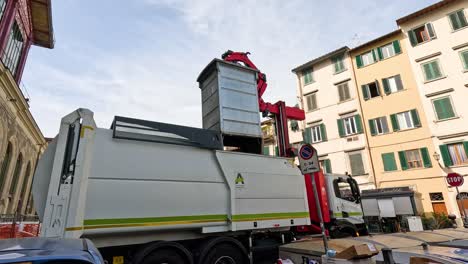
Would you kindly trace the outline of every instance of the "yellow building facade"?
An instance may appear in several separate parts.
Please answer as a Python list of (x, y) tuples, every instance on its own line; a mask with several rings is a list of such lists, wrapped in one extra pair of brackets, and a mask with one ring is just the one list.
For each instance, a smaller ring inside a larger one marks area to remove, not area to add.
[(453, 213), (459, 210), (444, 200), (443, 197), (448, 197), (448, 189), (438, 161), (433, 154), (435, 150), (430, 129), (418, 90), (407, 52), (405, 37), (401, 30), (395, 31), (352, 49), (349, 53), (353, 59), (353, 66), (365, 131), (372, 159), (377, 188), (408, 186), (422, 194), (422, 201), (425, 212), (433, 212)]

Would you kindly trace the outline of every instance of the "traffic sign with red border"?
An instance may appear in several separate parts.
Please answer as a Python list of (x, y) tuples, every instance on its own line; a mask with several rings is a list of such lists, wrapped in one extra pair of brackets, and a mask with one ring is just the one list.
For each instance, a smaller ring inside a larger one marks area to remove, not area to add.
[(449, 173), (446, 177), (447, 182), (450, 186), (455, 187), (459, 187), (463, 185), (464, 181), (464, 177), (461, 175), (457, 173)]

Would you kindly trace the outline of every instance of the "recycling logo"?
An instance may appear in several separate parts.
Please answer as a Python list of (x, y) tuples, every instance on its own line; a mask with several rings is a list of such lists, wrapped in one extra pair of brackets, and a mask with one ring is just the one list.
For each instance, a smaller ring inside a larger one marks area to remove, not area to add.
[(238, 172), (235, 182), (236, 186), (242, 186), (240, 187), (244, 186), (245, 182), (243, 176), (239, 173)]

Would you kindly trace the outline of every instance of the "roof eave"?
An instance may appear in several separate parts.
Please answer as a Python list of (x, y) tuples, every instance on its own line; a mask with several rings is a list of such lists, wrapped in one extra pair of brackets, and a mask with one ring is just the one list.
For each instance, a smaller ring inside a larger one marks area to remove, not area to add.
[(51, 4), (51, 0), (30, 0), (31, 6), (32, 36), (32, 43), (37, 46), (51, 49), (54, 48), (54, 41)]
[(330, 52), (322, 56), (318, 57), (299, 66), (291, 70), (294, 73), (296, 73), (303, 70), (308, 68), (320, 62), (325, 60), (342, 53), (349, 51), (349, 47), (345, 46)]

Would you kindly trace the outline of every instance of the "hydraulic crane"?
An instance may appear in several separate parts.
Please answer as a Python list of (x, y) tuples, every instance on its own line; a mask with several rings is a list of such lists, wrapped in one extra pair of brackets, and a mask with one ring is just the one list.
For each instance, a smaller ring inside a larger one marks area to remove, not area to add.
[[(267, 87), (266, 75), (259, 71), (257, 82), (259, 109), (262, 113), (264, 117), (268, 116), (270, 114), (274, 115), (276, 127), (278, 149), (279, 151), (279, 156), (286, 157), (292, 156), (292, 152), (290, 146), (288, 128), (288, 119), (297, 120), (301, 121), (305, 119), (305, 113), (303, 110), (296, 107), (287, 107), (284, 101), (279, 101), (273, 104), (264, 101), (262, 97)], [(238, 63), (241, 62), (246, 66), (255, 70), (259, 70), (249, 58), (249, 52), (236, 52), (229, 50), (222, 55), (222, 59), (226, 61)]]

